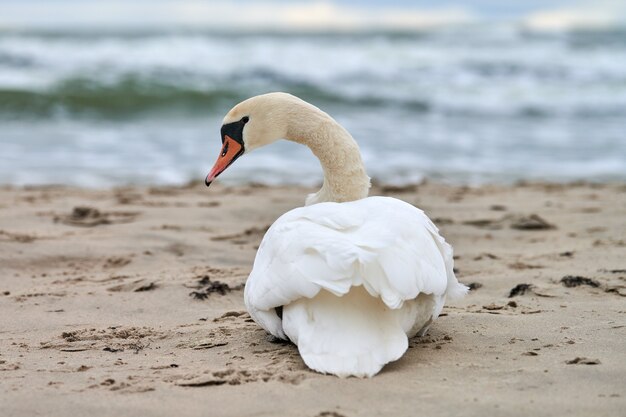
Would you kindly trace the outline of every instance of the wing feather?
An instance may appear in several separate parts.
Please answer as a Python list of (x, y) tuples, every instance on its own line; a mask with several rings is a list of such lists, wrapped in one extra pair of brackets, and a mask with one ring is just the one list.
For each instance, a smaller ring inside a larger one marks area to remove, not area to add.
[(362, 285), (371, 296), (379, 297), (391, 309), (400, 309), (405, 301), (415, 299), (420, 293), (431, 294), (442, 301), (435, 308), (435, 316), (440, 313), (446, 293), (459, 294), (465, 292), (465, 287), (458, 283), (453, 271), (452, 249), (439, 234), (438, 229), (422, 211), (403, 201), (386, 197), (372, 197), (348, 203), (321, 203), (292, 210), (280, 217), (267, 232), (259, 248), (256, 259), (245, 289), (245, 299), (248, 309), (255, 320), (276, 337), (284, 337), (280, 320), (274, 311), (275, 307), (286, 305), (301, 298), (314, 298), (322, 288), (337, 296), (348, 294), (351, 287)]

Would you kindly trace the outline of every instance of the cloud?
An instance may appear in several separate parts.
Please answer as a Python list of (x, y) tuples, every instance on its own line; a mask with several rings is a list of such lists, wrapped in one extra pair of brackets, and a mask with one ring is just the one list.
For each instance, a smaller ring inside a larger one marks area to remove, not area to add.
[(0, 26), (11, 27), (138, 27), (188, 26), (221, 29), (292, 29), (307, 30), (330, 29), (394, 29), (403, 30), (473, 21), (473, 15), (463, 8), (451, 7), (423, 10), (403, 6), (389, 7), (375, 7), (359, 5), (341, 5), (331, 1), (320, 0), (292, 2), (271, 0), (251, 1), (229, 1), (223, 0), (211, 1), (189, 0), (177, 1), (149, 0), (93, 2), (77, 0), (64, 0), (52, 2), (40, 0), (18, 2), (0, 3)]
[(63, 0), (0, 0), (0, 27), (17, 28), (119, 28), (132, 29), (186, 27), (221, 30), (262, 29), (289, 30), (414, 30), (437, 26), (482, 22), (486, 24), (502, 22), (519, 22), (533, 29), (558, 30), (576, 27), (601, 27), (626, 23), (626, 0), (474, 0), (470, 1), (450, 0), (422, 0), (419, 8), (410, 0), (226, 0)]
[(473, 20), (473, 16), (468, 12), (462, 9), (455, 9), (423, 10), (392, 8), (378, 9), (339, 6), (329, 2), (314, 2), (312, 3), (286, 7), (280, 14), (280, 23), (291, 28), (310, 29), (324, 28), (329, 29), (407, 29), (428, 27), (469, 22)]
[(579, 28), (583, 29), (585, 28), (590, 29), (621, 25), (626, 24), (626, 2), (615, 0), (597, 0), (593, 2), (586, 1), (578, 3), (570, 7), (557, 9), (537, 11), (528, 15), (523, 21), (526, 26), (532, 29), (541, 30), (561, 30)]

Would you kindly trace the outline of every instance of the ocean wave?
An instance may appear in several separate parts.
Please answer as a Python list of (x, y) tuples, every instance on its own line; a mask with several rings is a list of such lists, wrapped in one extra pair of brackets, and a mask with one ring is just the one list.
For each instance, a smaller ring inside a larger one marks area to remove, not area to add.
[(365, 107), (394, 108), (438, 115), (538, 117), (600, 117), (626, 113), (626, 48), (617, 41), (603, 43), (608, 39), (618, 39), (623, 33), (617, 30), (585, 33), (538, 34), (513, 28), (500, 30), (434, 31), (415, 34), (321, 34), (315, 35), (170, 33), (122, 34), (0, 34), (0, 118), (69, 117), (120, 118), (166, 113), (196, 115), (206, 111), (222, 110), (231, 103), (255, 94), (271, 91), (288, 91), (322, 106), (360, 108)]
[(59, 85), (41, 91), (23, 90), (0, 90), (0, 116), (11, 118), (38, 118), (42, 116), (52, 116), (68, 117), (79, 116), (101, 118), (115, 118), (120, 117), (131, 118), (156, 112), (161, 112), (193, 114), (226, 106), (242, 98), (242, 95), (230, 90), (219, 90), (203, 91), (159, 83), (150, 82), (132, 77), (127, 77), (114, 84), (102, 84), (81, 78), (67, 80)]
[(337, 87), (330, 83), (314, 83), (308, 80), (283, 77), (280, 73), (263, 70), (202, 81), (195, 84), (182, 76), (182, 81), (140, 74), (123, 75), (112, 80), (92, 79), (82, 77), (65, 79), (51, 86), (30, 88), (14, 87), (0, 88), (0, 119), (55, 117), (127, 118), (169, 115), (195, 117), (214, 111), (223, 111), (233, 104), (250, 96), (271, 91), (287, 91), (321, 107), (342, 108), (354, 111), (364, 108), (377, 108), (396, 109), (417, 114), (437, 114), (442, 116), (543, 118), (550, 117), (605, 117), (626, 115), (626, 92), (612, 91), (590, 91), (587, 95), (582, 91), (557, 91), (558, 87), (535, 92), (487, 85), (481, 92), (463, 91), (448, 91), (396, 92), (383, 89), (373, 90), (364, 86), (351, 86)]
[[(323, 34), (161, 33), (0, 33), (0, 183), (70, 183), (84, 185), (113, 185), (127, 183), (181, 182), (204, 175), (218, 151), (220, 119), (233, 104), (248, 97), (270, 91), (288, 91), (328, 111), (351, 132), (360, 144), (371, 175), (389, 182), (417, 181), (424, 175), (466, 181), (507, 181), (521, 178), (586, 179), (626, 179), (624, 124), (626, 117), (626, 45), (621, 31), (540, 33), (502, 27), (468, 31), (460, 28), (416, 33)], [(319, 165), (307, 152), (280, 145), (240, 160), (224, 181), (255, 181), (277, 183), (320, 180)], [(294, 165), (304, 177), (293, 179)]]

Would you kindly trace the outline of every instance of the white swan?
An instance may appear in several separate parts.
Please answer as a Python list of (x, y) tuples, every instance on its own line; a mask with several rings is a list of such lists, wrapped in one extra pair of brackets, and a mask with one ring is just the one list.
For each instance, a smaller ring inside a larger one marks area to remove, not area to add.
[(240, 155), (283, 138), (308, 146), (319, 159), (324, 172), (324, 182), (320, 191), (307, 197), (306, 206), (286, 212), (272, 225), (262, 240), (244, 294), (246, 307), (254, 320), (272, 335), (295, 343), (306, 365), (319, 372), (345, 376), (372, 377), (387, 363), (399, 359), (408, 348), (408, 338), (425, 332), (441, 312), (446, 298), (464, 295), (468, 288), (458, 282), (453, 272), (452, 249), (439, 234), (437, 228), (422, 211), (401, 200), (385, 197), (367, 197), (370, 183), (362, 162), (358, 146), (349, 133), (328, 115), (313, 105), (287, 93), (271, 93), (251, 98), (235, 106), (225, 117), (222, 128), (222, 151), (206, 180), (207, 186)]

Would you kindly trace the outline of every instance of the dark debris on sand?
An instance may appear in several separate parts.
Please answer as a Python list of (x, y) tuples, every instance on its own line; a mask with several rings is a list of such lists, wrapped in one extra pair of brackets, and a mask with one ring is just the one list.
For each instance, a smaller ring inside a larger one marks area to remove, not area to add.
[(345, 417), (344, 415), (334, 411), (324, 411), (322, 412), (321, 412), (317, 415), (314, 417)]
[(508, 296), (508, 298), (517, 297), (515, 296), (523, 295), (527, 292), (531, 291), (533, 286), (531, 284), (521, 283), (520, 283), (510, 290), (510, 292)]
[(237, 285), (232, 287), (228, 284), (218, 280), (212, 281), (208, 275), (204, 275), (197, 281), (197, 285), (195, 287), (197, 290), (189, 293), (189, 295), (195, 299), (199, 300), (203, 300), (208, 298), (211, 294), (216, 293), (220, 295), (225, 295), (230, 292), (234, 290), (241, 290), (243, 287), (243, 285)]
[(587, 277), (579, 276), (573, 276), (569, 275), (561, 278), (561, 283), (566, 287), (570, 288), (577, 287), (583, 285), (591, 286), (592, 287), (597, 288), (601, 285), (596, 281)]
[(144, 285), (141, 285), (133, 289), (133, 292), (139, 292), (150, 291), (155, 289), (159, 286), (153, 282), (150, 282)]
[(510, 227), (514, 229), (521, 230), (544, 230), (555, 229), (556, 227), (545, 220), (538, 215), (534, 214), (530, 214), (532, 215), (520, 217), (513, 222)]

